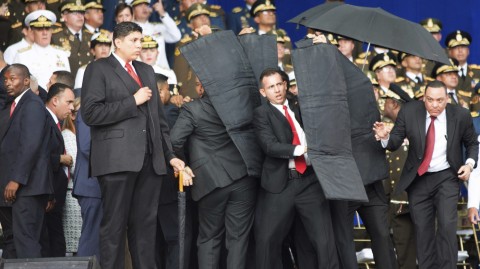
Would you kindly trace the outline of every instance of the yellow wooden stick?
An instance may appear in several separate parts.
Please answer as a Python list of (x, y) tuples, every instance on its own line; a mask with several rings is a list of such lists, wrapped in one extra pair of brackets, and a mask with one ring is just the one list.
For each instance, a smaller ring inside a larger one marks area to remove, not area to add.
[(184, 192), (184, 188), (183, 190), (184, 185), (182, 184), (184, 184), (183, 181), (183, 171), (179, 171), (179, 192)]

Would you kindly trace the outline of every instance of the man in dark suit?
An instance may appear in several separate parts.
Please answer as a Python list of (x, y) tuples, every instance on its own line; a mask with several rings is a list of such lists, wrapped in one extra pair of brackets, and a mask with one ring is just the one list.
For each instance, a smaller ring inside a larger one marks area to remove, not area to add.
[[(389, 150), (394, 150), (401, 146), (406, 137), (409, 141), (409, 153), (403, 171), (397, 186), (396, 193), (406, 190), (408, 194), (410, 211), (415, 227), (419, 268), (434, 268), (451, 269), (456, 267), (458, 253), (456, 236), (457, 220), (457, 207), (459, 187), (459, 180), (468, 180), (478, 158), (478, 143), (471, 117), (467, 109), (447, 104), (448, 97), (445, 85), (439, 81), (434, 81), (427, 85), (425, 92), (425, 102), (411, 102), (404, 105), (398, 115), (394, 127), (389, 134), (383, 123), (377, 122), (373, 125), (377, 139)], [(467, 160), (463, 161), (463, 147), (465, 147)]]
[(80, 112), (78, 113), (75, 121), (76, 127), (77, 149), (77, 156), (75, 164), (73, 195), (77, 199), (81, 209), (82, 221), (82, 230), (78, 245), (77, 256), (95, 256), (100, 259), (100, 244), (99, 237), (100, 223), (103, 216), (101, 202), (101, 193), (99, 184), (97, 178), (89, 176), (89, 162), (91, 138), (90, 133), (90, 129), (84, 122)]
[(265, 69), (260, 78), (260, 93), (269, 100), (256, 109), (253, 121), (259, 141), (266, 155), (263, 165), (261, 184), (262, 188), (259, 193), (255, 219), (255, 229), (257, 268), (282, 268), (281, 259), (281, 245), (292, 224), (295, 214), (298, 214), (315, 249), (318, 268), (339, 268), (328, 200), (325, 199), (323, 191), (306, 155), (307, 147), (299, 113), (299, 107), (289, 103), (286, 99), (286, 85), (277, 69)]
[(155, 243), (157, 211), (162, 177), (166, 174), (166, 164), (167, 160), (177, 172), (184, 169), (184, 163), (174, 155), (171, 145), (169, 131), (158, 95), (154, 76), (153, 67), (135, 60), (139, 56), (141, 48), (142, 29), (136, 23), (124, 22), (116, 25), (113, 35), (115, 50), (108, 58), (100, 59), (87, 66), (82, 87), (82, 116), (86, 124), (90, 126), (92, 139), (90, 159), (92, 176), (98, 176), (102, 195), (103, 217), (100, 230), (101, 267), (105, 269), (124, 268), (125, 231), (128, 235), (128, 240), (134, 268), (151, 268), (155, 266)]
[(53, 208), (46, 213), (44, 229), (42, 237), (42, 256), (47, 257), (61, 257), (65, 256), (66, 250), (66, 245), (63, 226), (63, 214), (69, 177), (67, 168), (73, 164), (72, 156), (65, 153), (65, 146), (62, 134), (60, 121), (63, 121), (73, 110), (74, 94), (71, 88), (64, 84), (56, 83), (51, 85), (47, 95), (46, 108), (50, 116), (47, 121), (51, 129), (50, 145), (51, 153), (51, 165), (53, 172), (53, 186), (54, 190), (53, 203)]
[(8, 95), (14, 98), (13, 102), (8, 103), (6, 108), (10, 110), (10, 117), (7, 128), (4, 133), (0, 149), (0, 188), (3, 194), (3, 199), (0, 199), (1, 209), (5, 211), (5, 206), (11, 206), (11, 210), (13, 225), (13, 237), (17, 258), (32, 258), (41, 257), (41, 251), (40, 238), (43, 221), (49, 195), (53, 193), (51, 179), (50, 155), (49, 146), (50, 128), (47, 122), (49, 116), (41, 99), (29, 90), (30, 78), (28, 68), (20, 64), (13, 64), (5, 71), (5, 84)]
[(199, 233), (197, 241), (199, 269), (219, 267), (221, 249), (224, 236), (228, 255), (226, 259), (226, 268), (246, 268), (247, 260), (247, 249), (249, 241), (250, 230), (253, 224), (257, 185), (256, 179), (248, 174), (246, 165), (239, 150), (232, 140), (206, 92), (204, 92), (199, 100), (184, 104), (181, 112), (172, 130), (172, 145), (177, 153), (182, 155), (184, 144), (188, 141), (189, 160), (193, 171), (196, 176), (192, 189), (192, 198), (198, 202), (199, 228)]

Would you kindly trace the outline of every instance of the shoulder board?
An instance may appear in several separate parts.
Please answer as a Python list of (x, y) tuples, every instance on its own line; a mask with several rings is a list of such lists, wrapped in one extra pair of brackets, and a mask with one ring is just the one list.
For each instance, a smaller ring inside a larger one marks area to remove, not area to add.
[(366, 65), (370, 64), (369, 63), (368, 60), (365, 59), (361, 57), (356, 59), (355, 58), (355, 63), (361, 65), (365, 64)]
[(471, 114), (472, 117), (478, 117), (479, 116), (479, 112), (475, 111), (472, 111)]
[(109, 35), (111, 32), (108, 30), (104, 29), (100, 29), (100, 32), (103, 34)]
[(358, 58), (365, 58), (365, 56), (370, 56), (371, 52), (369, 51), (368, 53), (364, 52), (360, 53), (358, 56)]
[(458, 94), (462, 96), (469, 97), (473, 96), (472, 95), (472, 92), (462, 91), (463, 90), (458, 90)]
[(436, 80), (430, 77), (425, 76), (424, 79), (427, 81), (431, 81), (429, 82)]
[(210, 13), (210, 17), (214, 17), (213, 18), (220, 16), (215, 12), (211, 11)]
[(21, 22), (17, 22), (11, 25), (12, 30), (13, 29), (20, 27), (22, 24)]
[(61, 28), (57, 28), (53, 30), (52, 33), (55, 34), (60, 32), (64, 30)]
[(192, 41), (192, 39), (190, 35), (186, 35), (179, 41), (182, 43), (187, 43), (191, 41)]
[(399, 83), (405, 81), (405, 78), (403, 77), (398, 77), (395, 79), (395, 83)]
[(289, 36), (284, 36), (284, 40), (287, 42), (290, 42), (291, 40)]
[(22, 48), (18, 50), (17, 49), (17, 53), (21, 53), (29, 50), (33, 47), (30, 45), (29, 46)]
[(214, 4), (210, 5), (210, 8), (218, 10), (222, 9), (221, 8), (221, 6), (219, 5), (212, 5)]
[(181, 24), (181, 21), (179, 20), (175, 20), (175, 22), (177, 26)]
[(60, 0), (47, 0), (47, 4), (52, 4), (57, 2)]
[(475, 64), (472, 64), (468, 66), (469, 68), (474, 69), (480, 70), (480, 66)]
[(69, 52), (69, 50), (68, 50), (63, 47), (51, 44), (51, 46), (55, 49), (60, 50), (65, 52)]
[(60, 22), (56, 22), (54, 25), (54, 26), (59, 27), (60, 27), (61, 29), (62, 25)]
[(236, 7), (232, 9), (232, 13), (240, 13), (242, 11), (242, 7)]

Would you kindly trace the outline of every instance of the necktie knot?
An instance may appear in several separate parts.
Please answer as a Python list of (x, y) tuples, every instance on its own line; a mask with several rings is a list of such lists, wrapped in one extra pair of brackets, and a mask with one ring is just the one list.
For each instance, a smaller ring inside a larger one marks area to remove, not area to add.
[(422, 78), (420, 76), (416, 76), (416, 78), (415, 78), (417, 83), (422, 83)]
[(76, 39), (79, 40), (80, 40), (80, 34), (78, 32), (74, 34)]

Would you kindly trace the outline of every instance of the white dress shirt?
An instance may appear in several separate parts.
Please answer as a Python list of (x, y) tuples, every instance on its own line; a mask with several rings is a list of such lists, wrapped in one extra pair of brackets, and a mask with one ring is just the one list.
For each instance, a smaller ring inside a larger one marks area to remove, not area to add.
[[(304, 154), (305, 148), (307, 145), (305, 134), (302, 127), (300, 125), (298, 121), (296, 120), (294, 112), (290, 109), (288, 104), (288, 100), (285, 100), (285, 101), (283, 105), (279, 105), (271, 103), (272, 105), (280, 111), (282, 115), (285, 115), (285, 111), (282, 106), (286, 106), (289, 114), (295, 126), (296, 131), (300, 141), (300, 145), (296, 146), (295, 150), (294, 151), (294, 156), (299, 156), (304, 155), (307, 165), (311, 165), (310, 161), (309, 161), (307, 153)], [(295, 168), (295, 163), (293, 158), (289, 160), (289, 166), (290, 170)]]
[(418, 76), (423, 82), (423, 77), (421, 73), (415, 74), (413, 72), (407, 71), (406, 74), (406, 76), (417, 83), (421, 82), (416, 80)]
[(450, 93), (453, 93), (453, 98), (456, 100), (454, 100), (458, 105), (459, 100), (458, 102), (458, 97), (456, 93), (455, 89), (448, 89), (447, 87), (447, 93), (450, 97)]
[[(467, 76), (467, 72), (468, 64), (466, 61), (465, 64), (461, 66), (458, 66), (458, 74), (461, 78), (464, 75)], [(462, 68), (463, 70), (463, 75), (462, 73)]]

